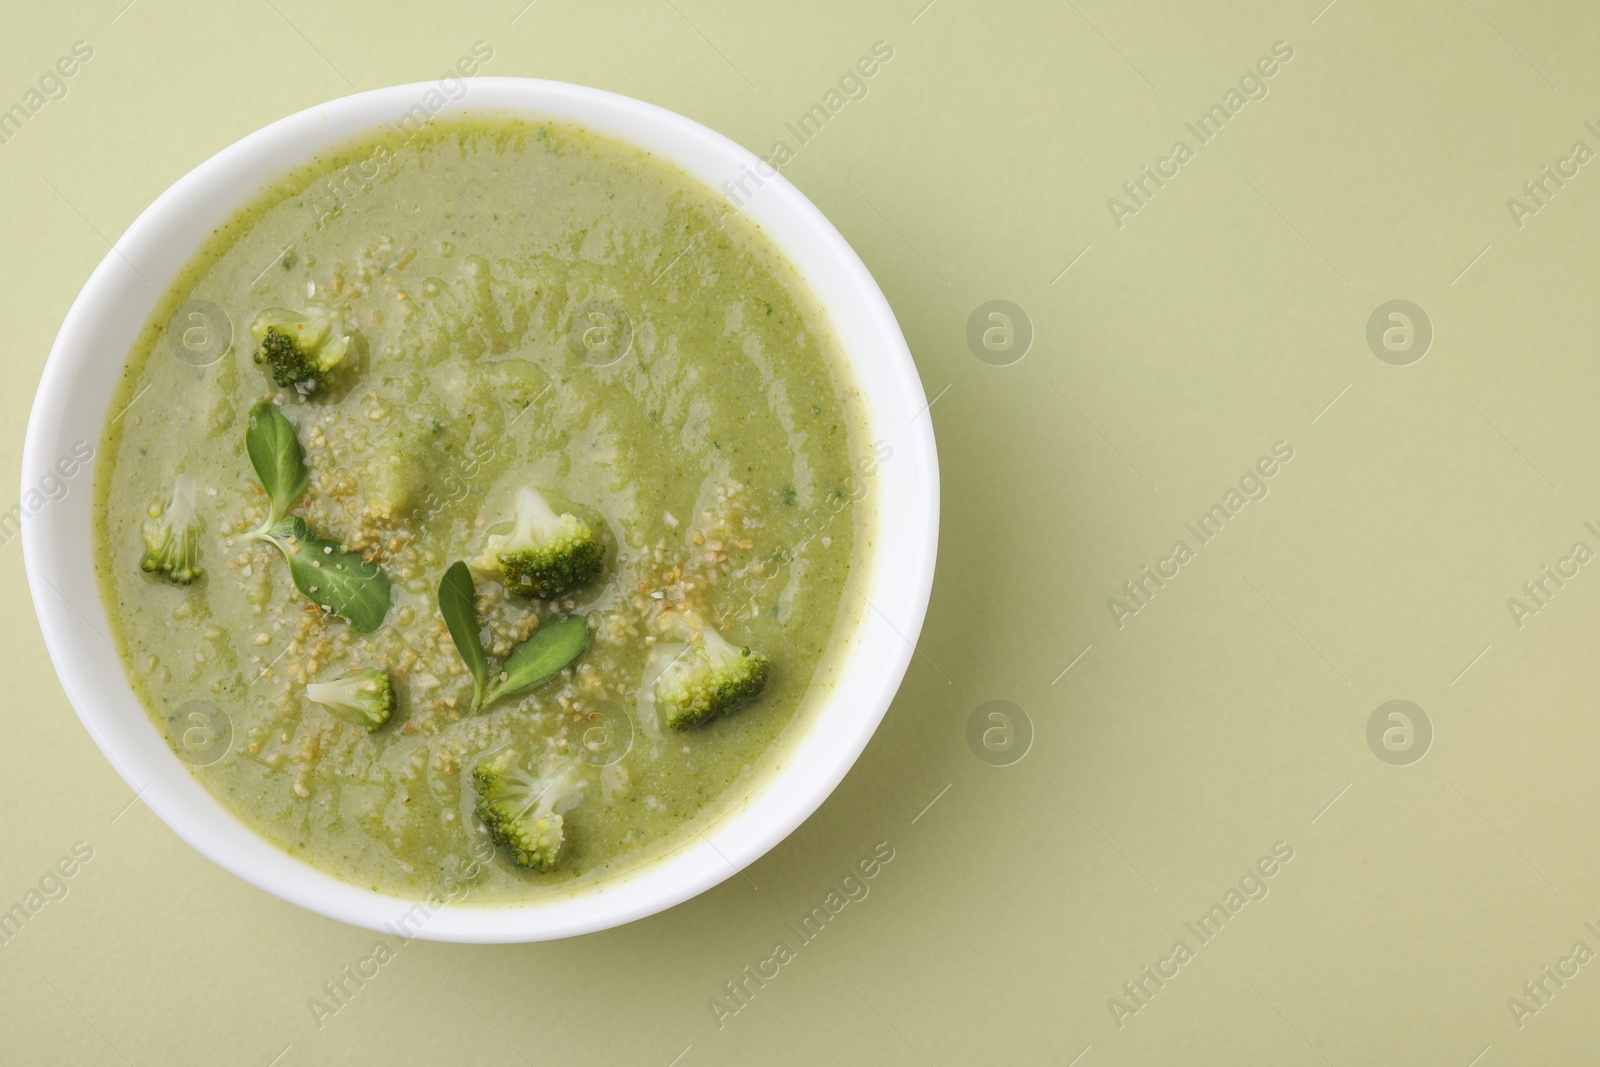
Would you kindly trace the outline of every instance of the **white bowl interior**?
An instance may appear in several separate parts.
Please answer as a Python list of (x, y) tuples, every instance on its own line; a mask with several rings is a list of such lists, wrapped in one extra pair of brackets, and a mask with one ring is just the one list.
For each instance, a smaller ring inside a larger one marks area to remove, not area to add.
[[(66, 494), (25, 519), (23, 541), (28, 578), (46, 643), (67, 694), (95, 741), (128, 783), (163, 820), (203, 854), (259, 887), (319, 913), (354, 924), (442, 940), (510, 943), (566, 936), (618, 925), (683, 901), (730, 876), (775, 845), (818, 807), (854, 762), (883, 716), (908, 665), (928, 605), (937, 541), (938, 497), (937, 462), (924, 391), (893, 313), (859, 258), (823, 215), (783, 177), (766, 177), (760, 192), (741, 209), (775, 241), (823, 307), (850, 363), (871, 422), (870, 435), (893, 450), (876, 475), (875, 557), (855, 582), (867, 601), (831, 695), (783, 754), (783, 767), (696, 836), (653, 862), (568, 894), (506, 903), (421, 903), (352, 886), (295, 859), (248, 828), (208, 793), (170, 749), (129, 685), (94, 577), (92, 468), (75, 475)], [(169, 285), (215, 227), (260, 191), (262, 174), (403, 115), (420, 103), (434, 113), (479, 109), (514, 110), (572, 121), (651, 150), (716, 190), (758, 166), (757, 158), (726, 138), (675, 113), (625, 97), (570, 84), (515, 78), (478, 78), (458, 100), (445, 99), (432, 84), (397, 86), (347, 97), (288, 117), (230, 146), (186, 175), (139, 217), (97, 268), (69, 312), (49, 358), (28, 426), (23, 461), (24, 494), (80, 441), (97, 449), (114, 388), (131, 347)]]

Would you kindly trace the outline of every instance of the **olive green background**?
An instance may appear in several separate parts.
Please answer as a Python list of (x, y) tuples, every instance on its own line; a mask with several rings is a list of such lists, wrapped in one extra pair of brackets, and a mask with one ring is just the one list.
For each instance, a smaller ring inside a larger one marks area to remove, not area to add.
[[(1600, 8), (1477, 0), (1004, 4), (959, 0), (742, 5), (718, 1), (405, 3), (99, 1), (0, 4), (0, 105), (10, 106), (78, 39), (96, 54), (0, 153), (0, 297), (12, 387), (0, 393), (0, 454), (16, 478), (31, 392), (60, 319), (111, 239), (181, 173), (269, 120), (356, 89), (437, 77), (481, 39), (495, 50), (482, 72), (596, 84), (684, 112), (764, 154), (780, 139), (796, 151), (785, 170), (857, 247), (899, 315), (933, 405), (945, 494), (940, 566), (927, 625), (900, 695), (857, 767), (817, 815), (752, 868), (687, 904), (624, 928), (552, 944), (487, 947), (408, 943), (319, 1028), (307, 1000), (373, 950), (375, 937), (279, 902), (212, 866), (169, 831), (110, 769), (64, 700), (32, 618), (18, 540), (0, 545), (6, 740), (0, 747), (0, 909), (19, 901), (80, 840), (95, 855), (0, 953), (0, 1061), (31, 1064), (633, 1063), (1447, 1064), (1577, 1064), (1600, 1039), (1600, 963), (1589, 962), (1519, 1023), (1507, 1002), (1582, 942), (1600, 952), (1599, 752), (1600, 566), (1585, 565), (1519, 626), (1506, 602), (1600, 529), (1596, 263), (1600, 178), (1592, 162), (1519, 226), (1506, 201), (1582, 141), (1600, 150)], [(1025, 359), (996, 367), (968, 347), (968, 318), (992, 298), (1020, 306), (1035, 333)], [(1396, 298), (1420, 305), (1434, 333), (1424, 358), (1396, 367), (1367, 345), (1368, 318)], [(1295, 54), (1209, 145), (1184, 130), (1281, 39)], [(881, 39), (895, 56), (806, 146), (785, 130)], [(1295, 453), (1209, 545), (1185, 530), (1281, 440)], [(1279, 841), (1294, 854), (1208, 945), (1187, 930)], [(880, 841), (894, 860), (808, 945), (790, 931)], [(1196, 154), (1119, 229), (1106, 202), (1182, 137)], [(708, 1002), (782, 938), (797, 955), (720, 1029)], [(1106, 602), (1182, 538), (1196, 554), (1120, 628)], [(1415, 702), (1433, 731), (1406, 750), (1368, 744), (1368, 718), (1394, 698)], [(1119, 1027), (1108, 1002), (1181, 939), (1195, 955)], [(1011, 747), (969, 746), (969, 718), (989, 700), (1013, 701)]]

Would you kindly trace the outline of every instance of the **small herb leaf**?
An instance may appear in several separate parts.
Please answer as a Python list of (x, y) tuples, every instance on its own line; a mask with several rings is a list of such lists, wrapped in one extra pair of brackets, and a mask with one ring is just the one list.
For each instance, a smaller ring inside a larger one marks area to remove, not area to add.
[(309, 477), (302, 449), (293, 426), (277, 407), (269, 401), (261, 401), (250, 410), (246, 438), (246, 447), (251, 463), (269, 498), (272, 513), (266, 526), (273, 526), (285, 515), (308, 485)]
[(285, 556), (294, 585), (301, 593), (325, 609), (348, 620), (352, 628), (359, 633), (369, 633), (381, 626), (390, 608), (390, 581), (382, 570), (356, 553), (343, 551), (337, 541), (318, 537), (300, 516), (291, 516), (276, 524), (266, 535)]
[(465, 562), (457, 561), (445, 572), (438, 589), (439, 608), (457, 649), (472, 675), (474, 682), (474, 710), (482, 704), (488, 680), (488, 660), (481, 642), (475, 600), (475, 588), (471, 573)]
[(496, 682), (487, 697), (488, 701), (529, 690), (547, 682), (578, 657), (589, 643), (586, 619), (580, 615), (572, 614), (555, 617), (541, 624), (531, 637), (514, 648), (502, 665), (503, 679)]

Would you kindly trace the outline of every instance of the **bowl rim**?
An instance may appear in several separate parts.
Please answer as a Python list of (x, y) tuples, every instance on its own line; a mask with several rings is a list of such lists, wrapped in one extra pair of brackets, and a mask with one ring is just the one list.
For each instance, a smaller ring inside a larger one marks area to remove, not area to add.
[(878, 470), (868, 578), (836, 683), (798, 736), (783, 741), (782, 764), (757, 781), (742, 802), (722, 804), (694, 840), (682, 841), (633, 867), (574, 889), (515, 901), (461, 902), (438, 892), (412, 898), (361, 888), (310, 865), (261, 835), (218, 801), (174, 754), (134, 692), (108, 628), (93, 561), (94, 455), (75, 495), (70, 489), (20, 521), (26, 574), (47, 648), (67, 696), (93, 739), (124, 780), (168, 826), (209, 859), (259, 888), (321, 915), (406, 938), (485, 943), (534, 941), (586, 933), (627, 923), (680, 903), (731, 877), (784, 839), (819, 807), (854, 764), (882, 719), (910, 663), (931, 592), (938, 533), (938, 466), (926, 395), (893, 311), (861, 259), (822, 213), (772, 166), (718, 132), (665, 108), (593, 87), (533, 78), (469, 77), (459, 98), (432, 81), (403, 84), (352, 94), (285, 116), (224, 148), (180, 178), (137, 217), (98, 265), (73, 303), (52, 346), (31, 411), (23, 451), (23, 500), (76, 436), (99, 448), (114, 386), (138, 336), (210, 228), (259, 195), (263, 159), (274, 176), (402, 114), (519, 113), (573, 123), (651, 151), (715, 191), (752, 170), (759, 176), (756, 193), (735, 208), (759, 226), (813, 294), (834, 331), (876, 440), (886, 443), (892, 456)]

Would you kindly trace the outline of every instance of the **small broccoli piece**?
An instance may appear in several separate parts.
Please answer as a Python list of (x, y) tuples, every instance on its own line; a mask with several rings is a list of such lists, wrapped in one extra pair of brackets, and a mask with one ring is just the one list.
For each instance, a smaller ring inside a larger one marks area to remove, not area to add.
[(770, 666), (768, 658), (748, 648), (732, 645), (713, 628), (701, 628), (695, 642), (662, 672), (656, 683), (656, 699), (669, 728), (682, 731), (698, 726), (717, 716), (730, 714), (761, 695), (767, 682)]
[(171, 502), (164, 507), (158, 500), (151, 505), (141, 531), (145, 547), (140, 569), (147, 573), (163, 573), (171, 581), (180, 585), (189, 585), (204, 573), (199, 561), (199, 536), (201, 525), (195, 506), (195, 483), (188, 475), (180, 475), (175, 480)]
[(305, 688), (306, 698), (321, 705), (338, 718), (373, 731), (386, 724), (396, 707), (396, 698), (389, 674), (380, 667), (354, 670), (328, 682), (308, 684)]
[(255, 364), (266, 366), (274, 382), (281, 387), (294, 389), (304, 398), (333, 387), (344, 368), (357, 335), (345, 331), (341, 317), (322, 308), (315, 308), (308, 315), (282, 308), (269, 308), (257, 315), (250, 329), (259, 346), (254, 357)]
[(594, 538), (589, 525), (571, 514), (557, 514), (535, 489), (523, 487), (517, 495), (515, 527), (511, 534), (491, 536), (482, 555), (473, 563), (481, 570), (498, 571), (504, 584), (515, 592), (528, 597), (551, 598), (562, 596), (575, 586), (593, 577), (602, 570), (606, 546)]
[(565, 840), (563, 816), (556, 809), (570, 809), (587, 783), (574, 760), (548, 760), (543, 774), (532, 773), (520, 749), (508, 748), (478, 762), (472, 773), (478, 792), (476, 811), (496, 845), (507, 850), (516, 866), (543, 871), (549, 870), (557, 861)]

